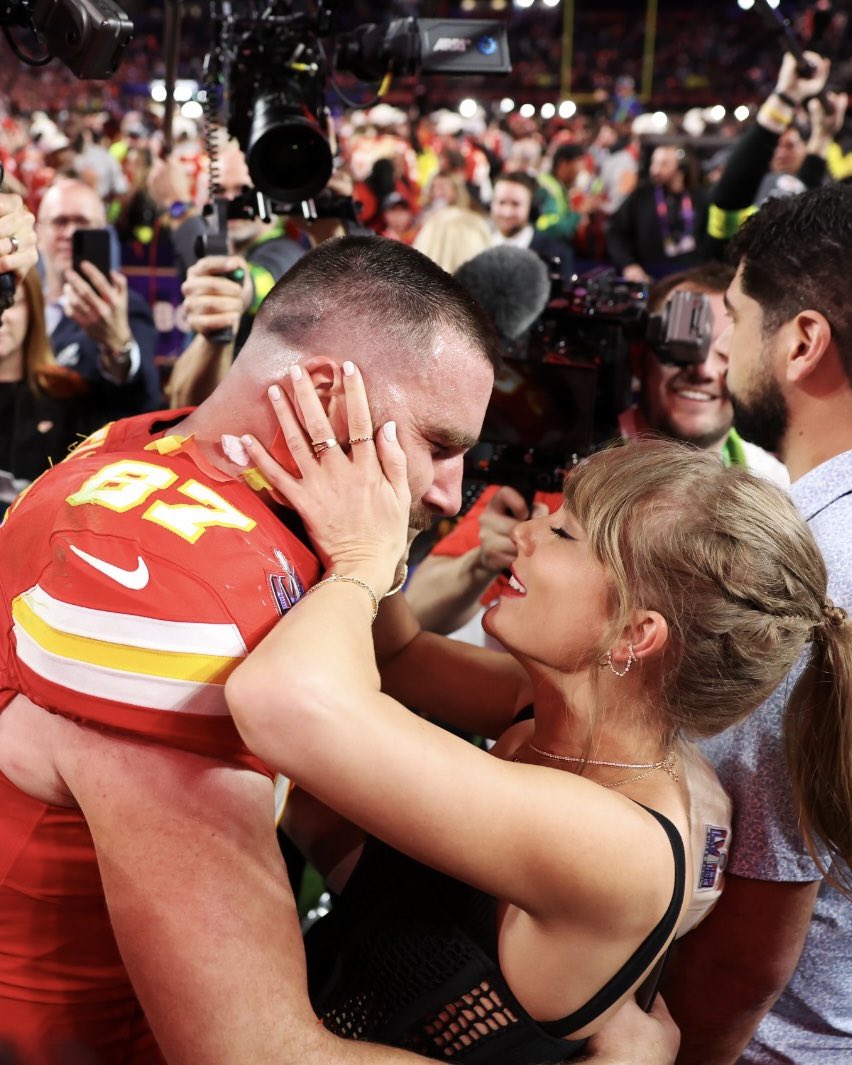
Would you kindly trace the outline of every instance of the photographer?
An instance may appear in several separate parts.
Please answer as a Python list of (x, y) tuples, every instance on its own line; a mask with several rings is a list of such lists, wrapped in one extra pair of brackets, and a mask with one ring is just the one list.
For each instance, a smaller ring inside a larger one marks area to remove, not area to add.
[[(708, 216), (709, 251), (721, 257), (725, 243), (733, 237), (744, 220), (768, 197), (799, 193), (805, 189), (818, 187), (826, 178), (826, 158), (834, 138), (843, 126), (848, 99), (846, 94), (826, 93), (829, 109), (817, 98), (824, 90), (830, 71), (830, 61), (813, 52), (806, 52), (805, 57), (813, 69), (807, 78), (800, 73), (796, 58), (790, 53), (784, 54), (775, 88), (760, 108), (755, 121), (736, 144), (714, 193)], [(811, 128), (807, 144), (795, 123), (799, 112), (806, 102)]]
[[(772, 456), (741, 439), (732, 429), (733, 414), (725, 383), (727, 362), (716, 344), (728, 322), (722, 298), (733, 272), (722, 264), (709, 263), (666, 279), (650, 290), (649, 311), (658, 312), (673, 292), (681, 290), (706, 293), (710, 300), (714, 318), (710, 355), (701, 363), (683, 367), (661, 363), (648, 343), (642, 345), (636, 370), (640, 381), (639, 404), (620, 415), (618, 430), (624, 439), (650, 434), (682, 441), (719, 454), (725, 465), (744, 466), (784, 485), (787, 480), (783, 467)], [(448, 535), (441, 539), (413, 574), (405, 593), (422, 627), (445, 635), (474, 620), (482, 606), (494, 600), (507, 579), (500, 574), (510, 566), (516, 551), (510, 535), (516, 523), (530, 516), (524, 497), (512, 486), (490, 486)], [(533, 506), (532, 517), (552, 510), (559, 504), (561, 493), (537, 493)], [(467, 630), (469, 639), (481, 640), (478, 624)]]
[[(304, 253), (305, 247), (283, 234), (280, 220), (265, 222), (259, 218), (229, 218), (227, 225), (229, 256), (207, 255), (194, 262), (196, 242), (206, 231), (202, 218), (193, 214), (176, 229), (173, 237), (179, 258), (190, 263), (182, 289), (184, 311), (189, 328), (195, 335), (174, 365), (168, 387), (170, 406), (176, 408), (200, 402), (209, 394), (227, 370), (245, 340), (258, 307), (275, 283)], [(219, 183), (222, 199), (236, 201), (252, 183), (243, 152), (235, 142), (229, 142), (218, 161)], [(177, 199), (171, 206), (171, 212), (190, 206)], [(223, 340), (223, 331), (230, 331), (232, 340)]]

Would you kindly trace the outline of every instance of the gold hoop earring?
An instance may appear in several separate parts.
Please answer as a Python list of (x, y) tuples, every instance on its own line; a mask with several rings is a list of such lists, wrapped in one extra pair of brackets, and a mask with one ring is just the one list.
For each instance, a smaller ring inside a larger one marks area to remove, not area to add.
[(628, 643), (628, 657), (626, 661), (625, 668), (621, 671), (615, 668), (612, 661), (612, 650), (608, 651), (606, 657), (606, 664), (615, 676), (620, 677), (624, 677), (629, 671), (633, 663), (636, 659), (634, 652), (632, 643)]

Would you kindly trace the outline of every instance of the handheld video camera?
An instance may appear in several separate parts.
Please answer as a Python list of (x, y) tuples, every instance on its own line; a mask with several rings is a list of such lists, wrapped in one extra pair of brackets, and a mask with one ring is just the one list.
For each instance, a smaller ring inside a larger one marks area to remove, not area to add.
[(506, 349), (503, 368), (497, 374), (479, 445), (467, 456), (465, 504), (469, 506), (485, 484), (509, 484), (518, 489), (530, 503), (535, 491), (559, 492), (566, 473), (582, 457), (617, 435), (618, 416), (632, 403), (631, 346), (647, 342), (661, 361), (681, 365), (697, 364), (707, 359), (714, 320), (706, 294), (676, 290), (659, 313), (649, 313), (647, 287), (615, 276), (613, 271), (603, 269), (575, 279), (557, 291), (527, 335)]

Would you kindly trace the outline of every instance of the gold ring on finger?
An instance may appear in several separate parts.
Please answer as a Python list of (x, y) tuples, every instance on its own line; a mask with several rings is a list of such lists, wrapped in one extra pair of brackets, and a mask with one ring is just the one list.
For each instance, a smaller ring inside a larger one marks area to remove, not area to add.
[(312, 443), (313, 450), (316, 457), (338, 445), (338, 441), (334, 438)]
[(348, 442), (350, 446), (351, 445), (358, 444), (365, 442), (373, 442), (373, 436), (362, 436), (364, 437), (350, 438)]
[(10, 242), (11, 246), (11, 250), (10, 254), (14, 254), (18, 252), (19, 248), (19, 241), (14, 235), (9, 237)]

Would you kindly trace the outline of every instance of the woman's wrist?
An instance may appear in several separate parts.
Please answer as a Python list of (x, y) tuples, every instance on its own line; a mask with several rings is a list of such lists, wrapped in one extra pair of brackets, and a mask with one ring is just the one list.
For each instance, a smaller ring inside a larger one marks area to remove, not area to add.
[(375, 562), (359, 561), (361, 562), (330, 562), (326, 571), (323, 575), (323, 579), (335, 575), (361, 581), (368, 585), (375, 595), (379, 602), (393, 586), (396, 578), (396, 572), (389, 567), (387, 561)]

